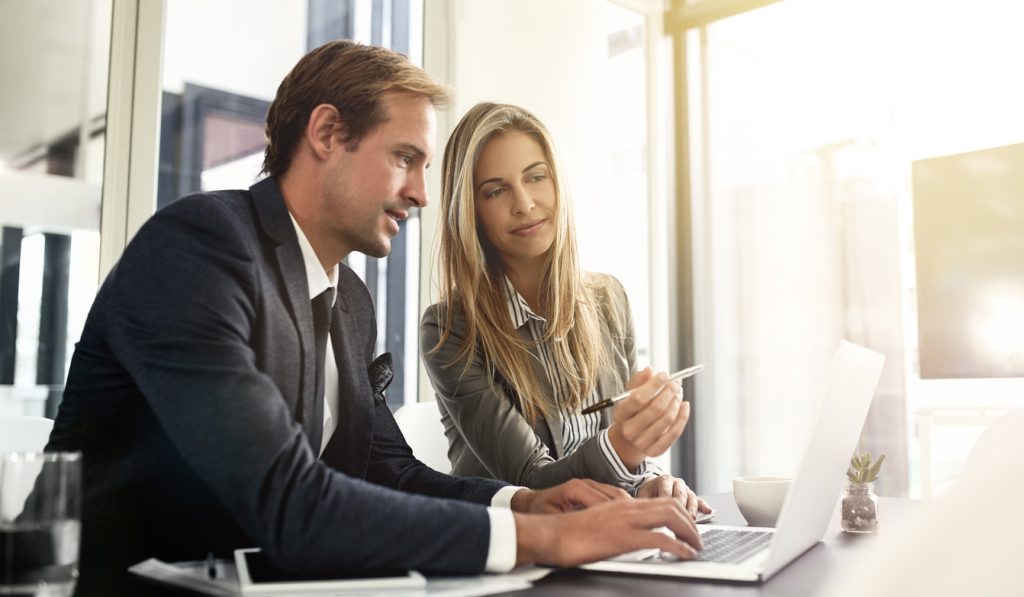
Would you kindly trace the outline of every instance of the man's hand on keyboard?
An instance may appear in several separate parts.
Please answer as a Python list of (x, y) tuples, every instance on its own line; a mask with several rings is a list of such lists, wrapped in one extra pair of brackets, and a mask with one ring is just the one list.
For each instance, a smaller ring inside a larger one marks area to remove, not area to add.
[[(671, 497), (639, 500), (613, 500), (570, 513), (539, 516), (515, 513), (517, 542), (517, 563), (541, 563), (567, 567), (609, 558), (628, 552), (648, 548), (658, 549), (686, 560), (694, 559), (703, 545), (694, 521), (677, 500)], [(671, 533), (659, 532), (658, 527), (667, 527)]]

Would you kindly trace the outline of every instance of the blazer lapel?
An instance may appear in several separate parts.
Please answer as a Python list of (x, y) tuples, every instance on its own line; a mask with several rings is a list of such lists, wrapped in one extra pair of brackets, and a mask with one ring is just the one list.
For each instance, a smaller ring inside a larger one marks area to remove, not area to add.
[(303, 428), (314, 454), (319, 454), (323, 428), (322, 400), (315, 398), (315, 364), (313, 318), (305, 267), (295, 230), (275, 179), (270, 176), (252, 186), (256, 216), (273, 249), (276, 268), (281, 277), (288, 300), (289, 314), (299, 334), (300, 342), (298, 348), (301, 376), (301, 395), (294, 398), (293, 408), (295, 419)]

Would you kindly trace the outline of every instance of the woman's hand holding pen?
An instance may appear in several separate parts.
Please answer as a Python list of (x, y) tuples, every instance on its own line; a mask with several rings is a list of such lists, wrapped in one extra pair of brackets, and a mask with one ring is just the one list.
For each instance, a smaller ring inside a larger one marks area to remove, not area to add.
[(608, 430), (610, 442), (624, 464), (632, 470), (638, 468), (646, 456), (658, 456), (668, 450), (682, 434), (690, 415), (690, 404), (682, 400), (683, 394), (680, 382), (669, 381), (667, 373), (653, 374), (649, 367), (634, 375), (627, 385), (632, 394), (614, 407), (613, 423)]

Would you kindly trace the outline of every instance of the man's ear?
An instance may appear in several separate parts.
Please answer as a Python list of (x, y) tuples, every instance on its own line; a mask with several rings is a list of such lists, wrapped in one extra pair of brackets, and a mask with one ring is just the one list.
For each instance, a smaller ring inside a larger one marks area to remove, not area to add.
[(320, 104), (313, 109), (310, 115), (305, 132), (305, 137), (315, 156), (321, 159), (325, 159), (329, 153), (339, 148), (342, 143), (342, 138), (337, 135), (345, 130), (340, 113), (335, 106), (328, 104)]

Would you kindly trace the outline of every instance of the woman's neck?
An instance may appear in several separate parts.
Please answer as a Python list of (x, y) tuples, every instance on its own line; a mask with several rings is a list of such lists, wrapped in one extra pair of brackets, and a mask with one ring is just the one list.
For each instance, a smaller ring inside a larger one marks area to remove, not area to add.
[(534, 313), (546, 318), (541, 302), (541, 285), (543, 278), (543, 263), (538, 260), (527, 264), (519, 263), (514, 265), (506, 264), (506, 273), (515, 289), (526, 301)]

